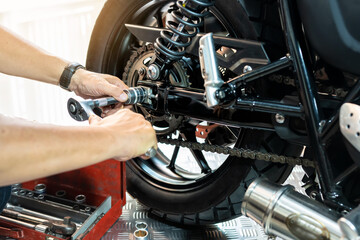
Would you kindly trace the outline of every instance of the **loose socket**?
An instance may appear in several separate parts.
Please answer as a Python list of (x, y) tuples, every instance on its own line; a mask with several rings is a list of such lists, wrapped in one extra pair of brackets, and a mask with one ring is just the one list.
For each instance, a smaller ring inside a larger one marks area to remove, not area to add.
[(148, 240), (148, 231), (147, 231), (143, 229), (139, 229), (135, 231), (134, 234), (135, 240)]
[(85, 203), (86, 199), (86, 196), (81, 194), (79, 195), (78, 195), (75, 197), (75, 201), (80, 204), (81, 204)]
[(22, 188), (19, 192), (19, 195), (25, 195), (27, 191), (23, 189)]
[(61, 198), (66, 196), (66, 191), (64, 190), (58, 190), (55, 194), (56, 196)]
[(34, 187), (34, 191), (37, 193), (42, 194), (46, 192), (46, 185), (41, 183), (39, 184), (38, 184)]
[(91, 208), (89, 207), (85, 207), (85, 211), (86, 213), (90, 213), (91, 212)]
[(148, 230), (148, 226), (147, 223), (143, 222), (138, 222), (135, 224), (135, 228), (138, 230), (146, 230), (147, 231)]
[(19, 183), (17, 184), (13, 184), (12, 187), (13, 191), (15, 189), (20, 189), (22, 186), (23, 185)]
[(29, 192), (25, 195), (28, 197), (33, 197), (34, 195), (34, 193), (33, 192)]

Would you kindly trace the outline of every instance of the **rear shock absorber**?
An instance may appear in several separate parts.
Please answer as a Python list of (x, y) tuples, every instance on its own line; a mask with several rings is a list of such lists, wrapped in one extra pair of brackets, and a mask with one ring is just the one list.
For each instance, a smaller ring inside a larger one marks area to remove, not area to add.
[(175, 21), (168, 20), (166, 24), (167, 29), (161, 31), (160, 37), (156, 41), (154, 45), (155, 47), (155, 53), (157, 58), (162, 66), (160, 66), (163, 70), (164, 65), (168, 65), (181, 59), (185, 54), (186, 49), (191, 43), (194, 36), (199, 32), (199, 28), (203, 23), (203, 18), (207, 12), (203, 10), (215, 4), (213, 0), (178, 0), (176, 3), (177, 9), (172, 11), (171, 14)]

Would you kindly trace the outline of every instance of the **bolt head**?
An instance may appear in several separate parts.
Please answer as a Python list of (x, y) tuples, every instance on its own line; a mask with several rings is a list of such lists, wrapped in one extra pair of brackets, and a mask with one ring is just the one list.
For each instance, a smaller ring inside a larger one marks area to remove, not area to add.
[(139, 74), (142, 75), (144, 75), (146, 73), (146, 69), (144, 68), (140, 68), (139, 70)]
[(224, 99), (225, 97), (225, 92), (222, 90), (218, 90), (216, 93), (216, 97), (219, 99)]
[(149, 66), (147, 73), (148, 78), (152, 80), (157, 80), (159, 78), (160, 72), (159, 67), (154, 64), (153, 64)]
[(280, 124), (283, 124), (285, 121), (285, 116), (281, 114), (277, 113), (275, 116), (275, 121)]
[(243, 69), (243, 73), (251, 72), (253, 70), (251, 66), (247, 65), (245, 65)]
[(71, 113), (75, 113), (76, 112), (76, 108), (75, 104), (71, 103), (69, 107)]
[(317, 195), (317, 192), (313, 191), (310, 193), (310, 198), (312, 199), (316, 199)]

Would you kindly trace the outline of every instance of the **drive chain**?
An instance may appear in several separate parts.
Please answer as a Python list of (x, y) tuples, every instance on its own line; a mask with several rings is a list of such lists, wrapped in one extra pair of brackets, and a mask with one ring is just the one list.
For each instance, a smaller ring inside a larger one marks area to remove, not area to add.
[(249, 149), (237, 148), (236, 147), (232, 148), (218, 145), (214, 145), (203, 143), (185, 141), (168, 138), (158, 138), (159, 143), (192, 149), (193, 150), (197, 150), (221, 154), (225, 154), (236, 157), (254, 160), (261, 160), (276, 163), (287, 164), (293, 166), (298, 165), (315, 168), (316, 164), (315, 162), (305, 158), (293, 157), (279, 155), (272, 153), (266, 153), (254, 150)]

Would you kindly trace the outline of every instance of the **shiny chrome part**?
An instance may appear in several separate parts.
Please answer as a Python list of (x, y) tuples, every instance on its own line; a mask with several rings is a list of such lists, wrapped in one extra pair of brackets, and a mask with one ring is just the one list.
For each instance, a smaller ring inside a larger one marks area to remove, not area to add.
[(245, 194), (241, 209), (241, 212), (255, 221), (264, 227), (265, 233), (277, 236), (284, 239), (298, 239), (302, 240), (317, 239), (323, 239), (340, 240), (342, 235), (339, 227), (336, 221), (339, 217), (338, 214), (332, 211), (324, 205), (305, 196), (295, 191), (293, 187), (289, 185), (284, 186), (278, 185), (262, 178), (258, 178), (251, 184)]
[(360, 151), (360, 106), (356, 104), (350, 103), (346, 103), (341, 106), (340, 113), (340, 128), (341, 132), (348, 141), (359, 151)]
[(360, 206), (359, 206), (353, 210), (349, 213), (342, 217), (338, 220), (338, 223), (342, 232), (344, 236), (344, 240), (346, 239), (353, 240), (359, 240), (360, 238)]
[(285, 122), (285, 116), (281, 114), (277, 113), (275, 116), (275, 119), (277, 123), (282, 124)]
[(247, 65), (245, 65), (243, 69), (243, 73), (247, 73), (252, 71), (253, 70), (251, 66)]
[(40, 184), (36, 184), (36, 186), (34, 188), (35, 192), (38, 193), (45, 193), (46, 191), (46, 185), (42, 183), (38, 183)]
[(199, 45), (199, 56), (201, 68), (202, 77), (204, 78), (204, 83), (206, 94), (207, 103), (208, 107), (213, 107), (219, 104), (219, 102), (215, 94), (220, 88), (224, 83), (224, 82), (221, 78), (218, 67), (213, 39), (213, 34), (209, 33), (200, 38)]
[(49, 227), (47, 225), (41, 224), (37, 224), (39, 225), (36, 225), (34, 229), (39, 232), (40, 232), (44, 233), (48, 231)]
[(33, 216), (28, 215), (26, 214), (20, 213), (16, 211), (8, 209), (4, 209), (1, 214), (8, 217), (15, 219), (24, 221), (36, 224), (45, 223), (49, 221), (46, 219), (41, 218)]
[(111, 206), (111, 196), (108, 196), (105, 201), (98, 207), (96, 209), (86, 220), (81, 226), (80, 228), (76, 230), (76, 232), (72, 235), (72, 239), (77, 239), (80, 235), (85, 233), (96, 221), (98, 221), (110, 210)]
[(159, 78), (160, 74), (160, 70), (158, 66), (154, 64), (151, 64), (148, 69), (147, 74), (148, 78), (152, 80), (157, 80)]
[(48, 230), (48, 226), (45, 225), (41, 223), (42, 224), (37, 224), (29, 223), (25, 221), (20, 220), (5, 216), (0, 215), (0, 220), (10, 223), (12, 223), (28, 228), (33, 229), (40, 232), (44, 233)]
[[(44, 219), (45, 219), (50, 222), (51, 221), (59, 221), (63, 219), (56, 217), (46, 214), (35, 211), (25, 208), (17, 206), (15, 206), (9, 203), (8, 202), (5, 209), (16, 211), (16, 212), (39, 218)], [(79, 223), (78, 225), (77, 223), (77, 227), (80, 227)]]
[(136, 222), (135, 227), (137, 230), (141, 230), (139, 229), (146, 230), (147, 232), (148, 228), (148, 224), (145, 222)]
[(0, 220), (5, 221), (10, 223), (14, 223), (19, 225), (22, 226), (33, 229), (35, 229), (35, 225), (30, 223), (25, 222), (18, 220), (8, 217), (0, 215)]
[(147, 240), (148, 238), (148, 231), (147, 231), (143, 229), (139, 229), (134, 232), (134, 236), (135, 240)]
[[(88, 120), (90, 116), (95, 114), (93, 110), (96, 108), (103, 107), (111, 105), (118, 103), (116, 99), (112, 97), (93, 99), (84, 100), (78, 97), (74, 97), (69, 99), (67, 105), (69, 115), (74, 119), (78, 121), (83, 121)], [(129, 96), (127, 100), (124, 104), (130, 105), (140, 103), (151, 103), (151, 98), (153, 97), (152, 90), (147, 87), (133, 87), (135, 88), (130, 88), (123, 91)]]
[(86, 196), (82, 194), (79, 194), (81, 195), (77, 195), (75, 198), (75, 201), (80, 204), (82, 204), (86, 202)]
[(150, 157), (151, 158), (156, 156), (157, 151), (158, 150), (153, 147), (151, 147), (151, 149), (150, 147), (144, 155), (147, 157)]

